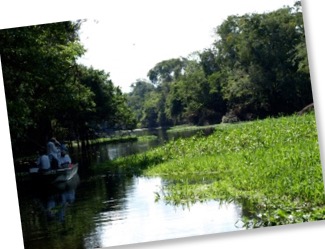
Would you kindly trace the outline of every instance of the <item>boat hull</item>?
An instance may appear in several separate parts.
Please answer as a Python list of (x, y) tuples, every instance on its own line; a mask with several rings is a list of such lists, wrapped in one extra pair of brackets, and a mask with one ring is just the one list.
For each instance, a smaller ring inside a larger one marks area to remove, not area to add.
[(75, 175), (77, 174), (78, 170), (78, 163), (69, 166), (69, 168), (55, 169), (47, 171), (40, 171), (36, 168), (34, 168), (30, 169), (30, 173), (32, 177), (36, 178), (39, 180), (44, 181), (48, 183), (56, 183), (68, 181)]

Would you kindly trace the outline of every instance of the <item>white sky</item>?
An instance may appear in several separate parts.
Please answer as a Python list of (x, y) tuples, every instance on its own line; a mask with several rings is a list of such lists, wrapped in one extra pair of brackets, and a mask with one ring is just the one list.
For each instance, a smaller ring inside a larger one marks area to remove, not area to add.
[(187, 57), (190, 53), (208, 48), (216, 38), (213, 34), (213, 29), (219, 25), (230, 15), (253, 13), (262, 13), (278, 9), (286, 5), (292, 6), (296, 0), (228, 0), (224, 1), (216, 0), (198, 0), (176, 1), (161, 0), (157, 1), (132, 1), (127, 4), (124, 0), (107, 4), (107, 11), (101, 11), (99, 15), (90, 17), (81, 27), (81, 40), (87, 50), (87, 54), (79, 61), (88, 66), (92, 66), (96, 69), (104, 70), (109, 73), (114, 84), (121, 87), (122, 91), (126, 92), (130, 91), (129, 86), (138, 79), (146, 78), (148, 71), (161, 61), (182, 56)]

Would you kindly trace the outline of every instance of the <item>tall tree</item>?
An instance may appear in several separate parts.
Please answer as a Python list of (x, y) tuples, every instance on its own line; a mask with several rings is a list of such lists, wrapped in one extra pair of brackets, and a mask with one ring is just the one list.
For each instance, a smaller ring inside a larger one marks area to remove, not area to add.
[[(3, 74), (10, 129), (13, 148), (18, 148), (18, 144), (24, 139), (28, 139), (32, 142), (37, 143), (37, 138), (41, 135), (45, 138), (45, 134), (51, 132), (53, 121), (56, 120), (64, 106), (61, 100), (64, 94), (67, 84), (72, 84), (75, 75), (76, 63), (76, 59), (85, 52), (82, 46), (79, 42), (78, 33), (81, 22), (64, 22), (49, 24), (7, 29), (0, 31), (0, 51), (3, 68)], [(30, 133), (36, 131), (33, 137)]]
[(9, 121), (14, 156), (29, 153), (28, 148), (35, 150), (35, 146), (44, 146), (46, 141), (50, 136), (55, 135), (62, 139), (74, 139), (78, 138), (84, 141), (90, 138), (90, 131), (104, 124), (116, 128), (134, 128), (134, 118), (126, 102), (126, 98), (119, 88), (115, 87), (109, 77), (109, 73), (80, 65), (76, 61), (85, 51), (79, 40), (78, 32), (82, 21), (64, 22), (2, 30), (0, 32), (0, 50), (2, 62)]
[(148, 75), (149, 79), (155, 84), (169, 83), (178, 78), (183, 74), (185, 68), (187, 63), (187, 59), (183, 58), (172, 58), (174, 59), (165, 60), (160, 62), (155, 65), (155, 67), (149, 70)]
[[(311, 94), (311, 87), (308, 70), (304, 66), (306, 63), (302, 58), (306, 58), (304, 54), (304, 36), (302, 20), (302, 14), (295, 9), (288, 7), (276, 11), (264, 14), (253, 14), (241, 16), (231, 16), (223, 23), (218, 27), (217, 32), (220, 38), (215, 44), (218, 54), (218, 61), (222, 71), (227, 72), (228, 78), (224, 81), (223, 88), (224, 96), (228, 103), (229, 108), (234, 111), (239, 115), (242, 115), (249, 112), (253, 112), (260, 116), (271, 115), (277, 115), (281, 113), (289, 114), (301, 108), (305, 105), (312, 101)], [(297, 50), (303, 51), (301, 58), (297, 55)], [(305, 71), (299, 69), (299, 64), (301, 69), (305, 68)]]
[(131, 109), (135, 116), (136, 121), (138, 127), (141, 127), (141, 120), (145, 119), (144, 118), (143, 116), (144, 114), (144, 105), (145, 101), (149, 98), (149, 94), (155, 90), (155, 89), (154, 85), (150, 82), (146, 80), (143, 80), (139, 79), (131, 85), (132, 90), (131, 92), (127, 94), (127, 99), (128, 105)]

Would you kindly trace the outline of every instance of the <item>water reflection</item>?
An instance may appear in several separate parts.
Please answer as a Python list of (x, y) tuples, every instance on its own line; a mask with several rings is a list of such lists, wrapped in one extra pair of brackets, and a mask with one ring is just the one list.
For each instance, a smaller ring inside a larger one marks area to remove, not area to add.
[(141, 136), (154, 136), (157, 138), (144, 141), (138, 141), (121, 143), (111, 144), (102, 144), (95, 147), (96, 154), (97, 158), (97, 163), (109, 160), (113, 160), (119, 157), (121, 157), (139, 153), (144, 152), (152, 148), (162, 145), (168, 141), (175, 139), (181, 138), (190, 137), (197, 134), (206, 135), (206, 136), (212, 134), (215, 128), (203, 128), (200, 130), (188, 130), (176, 132), (168, 132), (164, 129), (140, 130), (134, 133)]
[[(82, 180), (80, 184), (64, 185), (55, 193), (38, 197), (26, 198), (21, 200), (21, 218), (23, 227), (25, 248), (31, 248), (35, 249), (50, 248), (88, 249), (160, 240), (202, 235), (240, 230), (235, 224), (241, 218), (242, 209), (234, 204), (222, 205), (216, 201), (195, 204), (189, 207), (178, 207), (167, 205), (162, 201), (155, 202), (155, 194), (167, 183), (160, 178), (130, 177), (109, 177), (105, 176)], [(41, 209), (38, 204), (42, 203)]]
[(98, 145), (96, 149), (97, 163), (102, 162), (109, 160), (113, 160), (119, 157), (121, 157), (139, 153), (144, 152), (151, 148), (158, 146), (158, 145), (163, 142), (157, 139), (153, 139), (155, 140), (146, 141), (132, 142), (127, 142), (116, 144), (110, 144), (110, 143)]
[(56, 220), (62, 222), (65, 220), (65, 216), (66, 208), (70, 205), (75, 201), (75, 192), (78, 185), (80, 181), (79, 175), (77, 173), (70, 181), (66, 182), (59, 183), (53, 186), (55, 188), (55, 192), (50, 193), (46, 193), (46, 194), (42, 196), (41, 201), (48, 220)]
[(236, 225), (242, 214), (241, 207), (234, 204), (222, 205), (216, 201), (194, 204), (188, 208), (166, 205), (163, 201), (155, 202), (155, 192), (159, 192), (167, 183), (162, 178), (130, 177), (119, 175), (93, 176), (87, 169), (99, 162), (110, 160), (118, 157), (141, 152), (158, 145), (164, 140), (158, 140), (133, 143), (107, 144), (93, 147), (91, 153), (91, 159), (88, 164), (82, 162), (78, 175), (69, 182), (59, 184), (52, 188), (30, 187), (29, 182), (22, 182), (17, 186), (25, 248), (39, 249), (50, 248), (88, 249), (168, 239), (201, 235), (240, 230)]
[(44, 184), (46, 183), (28, 181), (17, 185), (19, 200), (21, 219), (24, 241), (24, 245), (26, 249), (30, 248), (34, 249), (41, 248), (64, 248), (63, 245), (68, 246), (73, 243), (71, 232), (75, 229), (71, 221), (71, 212), (76, 199), (76, 193), (80, 180), (79, 175), (77, 174), (69, 181), (54, 185)]
[[(241, 209), (233, 204), (221, 205), (215, 201), (211, 201), (204, 203), (198, 203), (188, 208), (171, 206), (167, 205), (161, 201), (155, 203), (155, 191), (159, 191), (165, 183), (161, 178), (133, 177), (129, 183), (124, 187), (125, 195), (123, 198), (123, 205), (116, 200), (114, 196), (110, 196), (108, 188), (108, 199), (105, 201), (106, 209), (95, 216), (96, 228), (90, 235), (85, 238), (86, 248), (94, 248), (94, 243), (100, 247), (104, 247), (168, 239), (209, 234), (239, 230), (235, 225), (241, 215)], [(112, 179), (108, 179), (107, 187), (112, 186)], [(115, 180), (115, 184), (119, 186), (119, 180)]]

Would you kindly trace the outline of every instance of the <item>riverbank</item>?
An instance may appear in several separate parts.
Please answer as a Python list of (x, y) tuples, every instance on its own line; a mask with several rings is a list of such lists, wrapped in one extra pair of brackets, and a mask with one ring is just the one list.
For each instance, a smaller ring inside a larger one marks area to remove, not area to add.
[[(325, 208), (324, 187), (315, 118), (313, 113), (305, 115), (276, 118), (271, 118), (263, 120), (232, 125), (226, 125), (216, 126), (214, 133), (208, 137), (200, 136), (172, 141), (161, 147), (152, 150), (146, 153), (117, 159), (107, 166), (114, 170), (119, 170), (131, 174), (143, 174), (149, 176), (160, 176), (170, 181), (169, 185), (156, 194), (157, 199), (162, 199), (167, 203), (175, 205), (184, 205), (200, 201), (215, 199), (238, 202), (242, 205), (245, 214), (243, 218), (245, 226), (252, 227), (269, 226), (325, 219)], [(104, 164), (101, 170), (105, 169)]]

